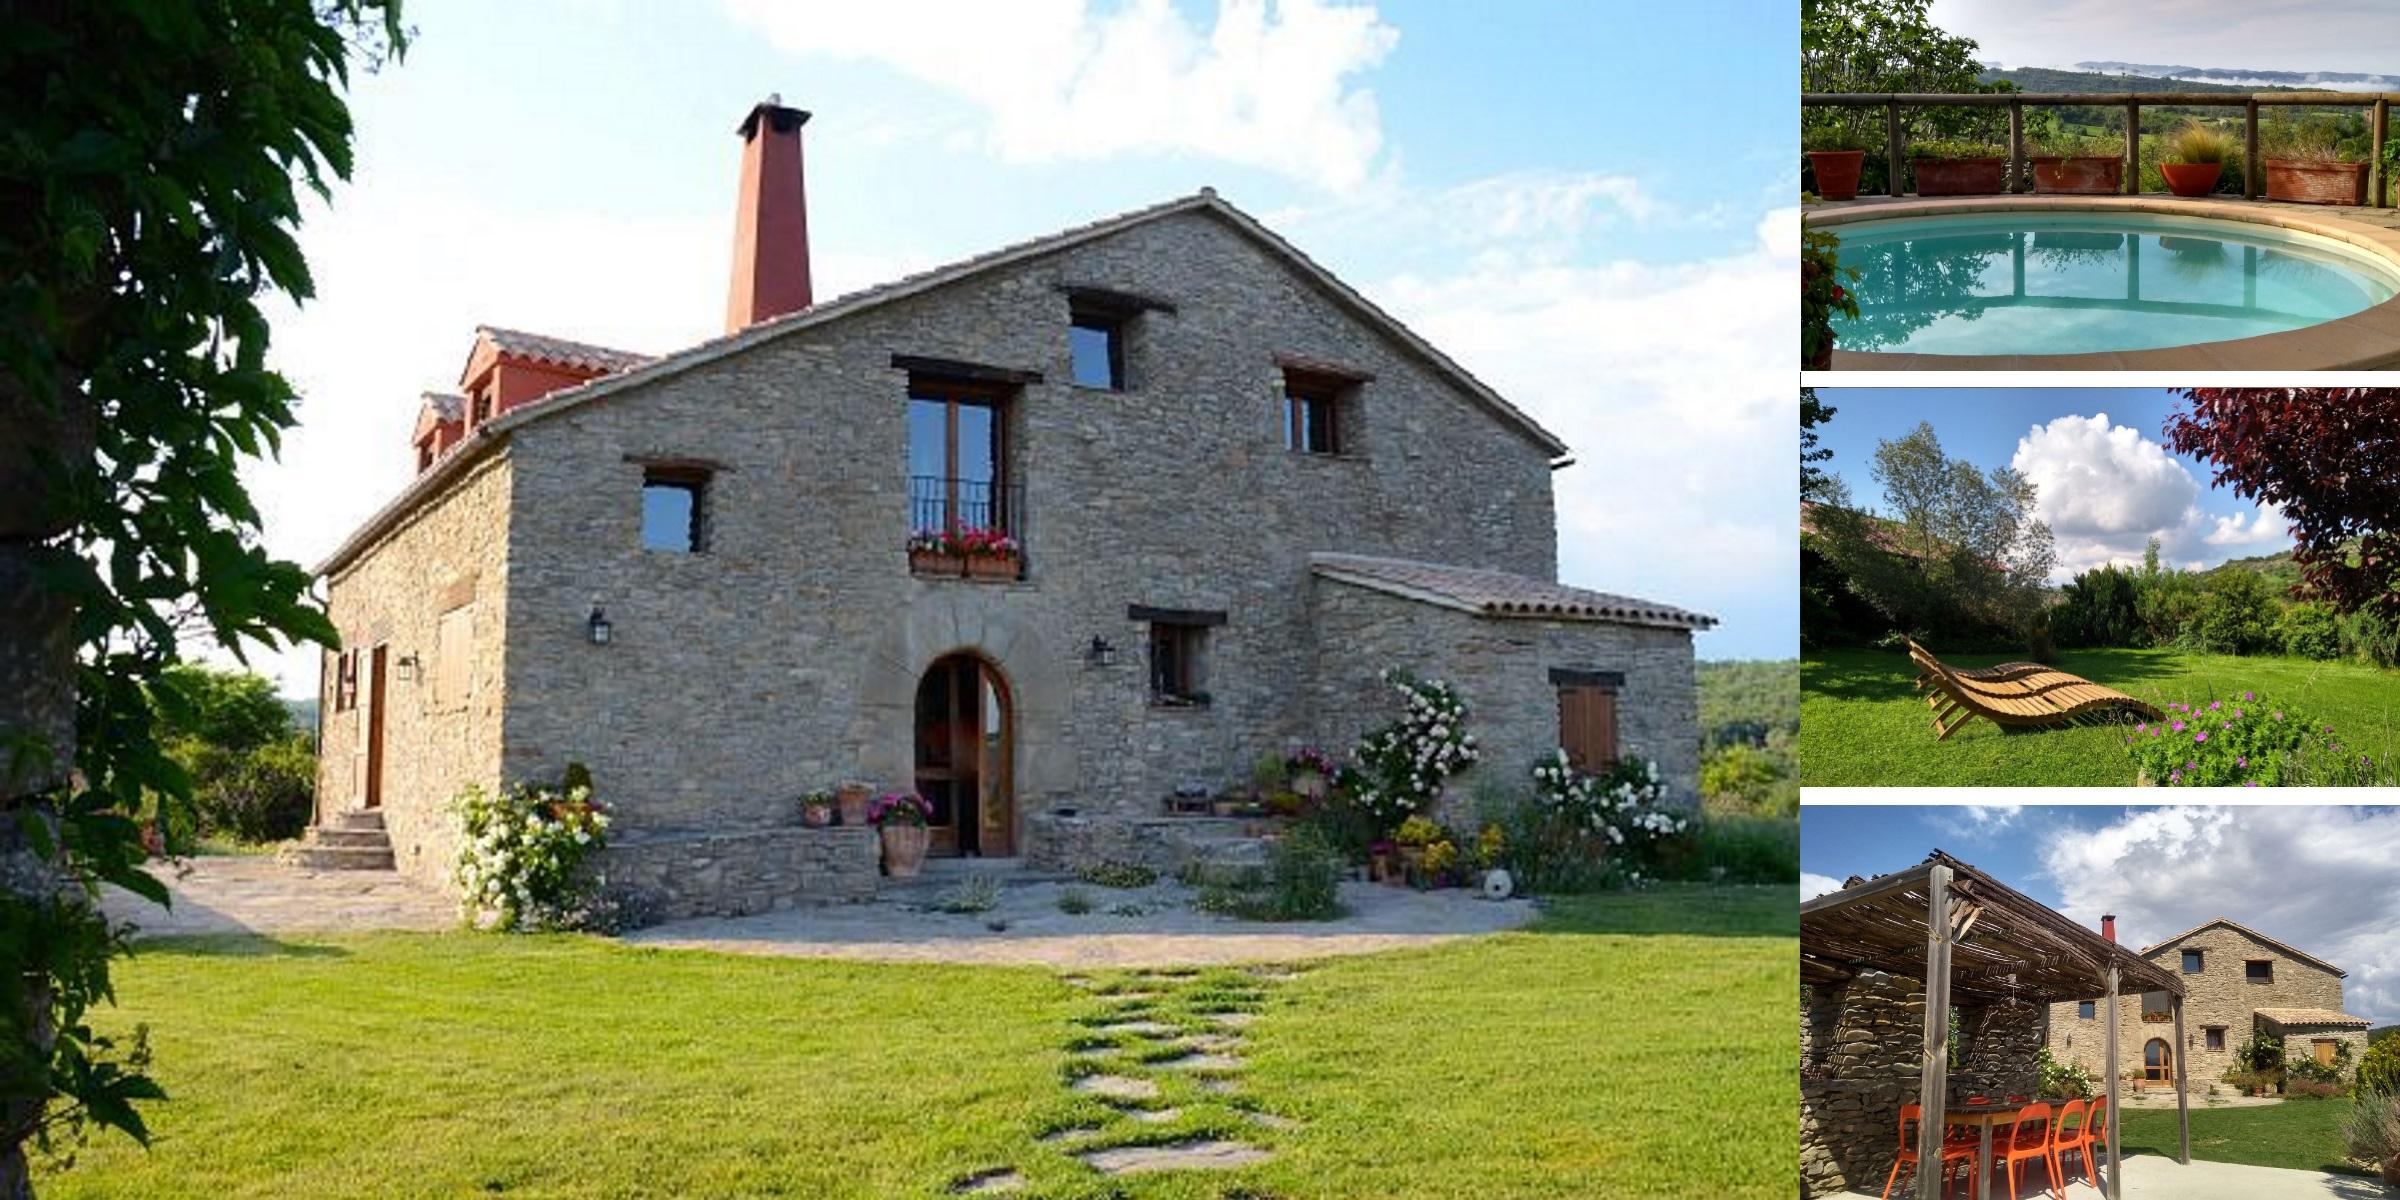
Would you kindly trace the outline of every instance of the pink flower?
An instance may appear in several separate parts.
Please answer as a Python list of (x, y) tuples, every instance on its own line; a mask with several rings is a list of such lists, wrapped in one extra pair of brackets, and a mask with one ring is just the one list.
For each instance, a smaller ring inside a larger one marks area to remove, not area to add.
[(2246, 768), (2247, 764), (2246, 756), (2237, 757), (2237, 767)]
[(2242, 719), (2244, 716), (2244, 710), (2236, 709), (2234, 713), (2235, 719)]
[(2148, 727), (2145, 722), (2141, 724), (2137, 724), (2137, 733), (2146, 732)]
[(2209, 735), (2204, 730), (2195, 736), (2195, 743), (2205, 743)]
[(2249, 780), (2244, 782), (2244, 787), (2254, 787), (2259, 786), (2256, 780)]
[(2243, 701), (2250, 701), (2254, 699), (2254, 694), (2248, 690), (2243, 693)]
[(2185, 729), (2185, 722), (2178, 721), (2173, 723), (2172, 727), (2172, 731), (2180, 733)]
[(2229, 721), (2222, 723), (2222, 728), (2227, 729), (2231, 729), (2232, 722)]
[(2209, 707), (2211, 711), (2217, 711), (2221, 706), (2221, 702), (2213, 701)]
[(2180, 783), (2181, 774), (2179, 771), (2171, 773), (2170, 778), (2170, 783)]

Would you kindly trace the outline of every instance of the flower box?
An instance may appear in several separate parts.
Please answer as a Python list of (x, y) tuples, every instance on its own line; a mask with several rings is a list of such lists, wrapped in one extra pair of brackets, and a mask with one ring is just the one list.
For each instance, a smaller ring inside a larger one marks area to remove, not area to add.
[(2007, 159), (1997, 156), (1955, 159), (1911, 159), (1919, 196), (1975, 195), (1997, 194), (2002, 191), (2007, 171)]
[(2043, 156), (2030, 158), (2036, 193), (2048, 194), (2116, 194), (2122, 190), (2123, 159), (2112, 156)]
[(965, 559), (965, 573), (968, 578), (983, 580), (1015, 580), (1021, 577), (1021, 558), (1013, 555), (968, 555)]
[(943, 551), (912, 548), (909, 552), (909, 564), (912, 574), (960, 576), (966, 574), (966, 561), (963, 555)]
[(2271, 200), (2316, 204), (2356, 206), (2365, 204), (2368, 164), (2303, 160), (2267, 159), (2265, 163), (2266, 197)]

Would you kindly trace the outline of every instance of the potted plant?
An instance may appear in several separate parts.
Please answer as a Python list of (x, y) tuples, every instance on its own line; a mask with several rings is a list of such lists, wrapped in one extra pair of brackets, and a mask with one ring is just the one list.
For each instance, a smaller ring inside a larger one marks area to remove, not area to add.
[(1371, 881), (1390, 884), (1397, 881), (1398, 874), (1395, 868), (1397, 849), (1396, 844), (1387, 839), (1377, 839), (1369, 844), (1369, 877)]
[(1998, 194), (2003, 190), (2009, 161), (1999, 148), (1986, 143), (1967, 141), (1927, 141), (1911, 146), (1910, 159), (1916, 182), (1916, 193), (1921, 196), (1974, 195)]
[(1316, 747), (1304, 747), (1286, 757), (1286, 783), (1290, 791), (1311, 802), (1321, 801), (1326, 794), (1336, 770), (1330, 756)]
[(836, 794), (837, 807), (841, 824), (845, 826), (858, 826), (867, 824), (870, 804), (874, 791), (872, 785), (864, 782), (852, 781), (841, 784)]
[(979, 579), (1015, 579), (1020, 577), (1021, 546), (1012, 535), (997, 529), (981, 527), (964, 527), (950, 536), (964, 562), (967, 576)]
[(2178, 197), (2201, 197), (2213, 193), (2222, 175), (2223, 165), (2235, 152), (2235, 140), (2231, 133), (2189, 119), (2166, 137), (2164, 147), (2168, 158), (2159, 165), (2169, 190)]
[(1414, 882), (1421, 889), (1443, 887), (1453, 881), (1452, 873), (1459, 865), (1459, 854), (1454, 843), (1446, 838), (1438, 838), (1424, 846), (1419, 866), (1420, 874)]
[(2355, 206), (2365, 204), (2367, 163), (2346, 161), (2329, 132), (2306, 126), (2278, 132), (2262, 151), (2267, 199), (2301, 203)]
[(2104, 137), (2061, 136), (2041, 142), (2029, 158), (2036, 192), (2047, 194), (2115, 194), (2122, 190), (2124, 164), (2121, 147)]
[(823, 828), (832, 824), (836, 811), (836, 799), (832, 792), (821, 789), (804, 794), (799, 800), (802, 825), (812, 828)]
[(918, 792), (888, 792), (875, 798), (869, 809), (867, 819), (879, 831), (885, 875), (895, 878), (909, 878), (919, 874), (929, 843), (928, 822), (932, 814), (931, 806)]
[(1830, 322), (1836, 313), (1854, 320), (1860, 315), (1855, 298), (1842, 283), (1846, 279), (1854, 282), (1859, 276), (1858, 270), (1838, 265), (1838, 238), (1828, 230), (1808, 229), (1803, 232), (1802, 285), (1802, 356), (1804, 370), (1828, 370), (1836, 336)]
[(918, 574), (963, 574), (962, 558), (947, 531), (938, 529), (921, 529), (912, 533), (907, 544), (911, 572)]
[(1806, 137), (1804, 151), (1816, 184), (1814, 191), (1820, 199), (1843, 201), (1855, 199), (1862, 172), (1865, 147), (1864, 139), (1854, 130), (1840, 125), (1819, 130)]
[(1423, 816), (1413, 815), (1404, 820), (1392, 837), (1398, 848), (1400, 868), (1406, 881), (1415, 884), (1425, 876), (1428, 847), (1445, 839), (1441, 826)]

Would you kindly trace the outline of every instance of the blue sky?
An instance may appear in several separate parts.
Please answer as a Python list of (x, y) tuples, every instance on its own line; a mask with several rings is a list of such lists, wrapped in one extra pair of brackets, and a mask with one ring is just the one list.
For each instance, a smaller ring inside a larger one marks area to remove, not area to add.
[(1851, 389), (1819, 388), (1819, 397), (1839, 410), (1831, 423), (1818, 429), (1822, 446), (1835, 452), (1825, 465), (1848, 483), (1853, 503), (1880, 510), (1886, 506), (1870, 471), (1876, 444), (1907, 435), (1919, 421), (1931, 422), (1946, 453), (1985, 469), (2012, 465), (2037, 482), (2040, 514), (2052, 527), (2058, 553), (2057, 580), (2108, 561), (2139, 563), (2147, 538), (2159, 537), (2165, 563), (2200, 570), (2234, 558), (2274, 553), (2292, 546), (2287, 527), (2274, 510), (2243, 500), (2229, 488), (2211, 487), (2212, 469), (2197, 459), (2175, 454), (2163, 444), (2163, 428), (2176, 398), (2166, 389)]
[(1852, 874), (1871, 877), (1913, 866), (1938, 847), (2095, 930), (2103, 913), (2118, 915), (2120, 940), (2138, 949), (2222, 915), (2344, 968), (2346, 1011), (2386, 1024), (2400, 1023), (2400, 809), (2293, 805), (2182, 805), (2148, 808), (2089, 805), (1949, 805), (1807, 805), (1802, 808), (1802, 897), (1824, 894)]
[[(280, 462), (250, 472), (273, 550), (312, 564), (406, 482), (405, 439), (420, 390), (452, 386), (476, 322), (516, 327), (658, 353), (717, 334), (727, 277), (739, 117), (769, 91), (808, 111), (807, 176), (817, 293), (828, 296), (1212, 185), (1427, 336), (1570, 442), (1581, 464), (1558, 475), (1562, 578), (1717, 613), (1725, 625), (1698, 642), (1704, 657), (1785, 657), (1796, 653), (1796, 534), (1790, 522), (1792, 272), (1797, 258), (1790, 0), (1681, 5), (1529, 0), (1491, 7), (1428, 2), (891, 0), (873, 5), (545, 0), (499, 5), (427, 0), (408, 9), (419, 37), (403, 64), (357, 82), (358, 177), (303, 229), (319, 299), (278, 322), (274, 359), (302, 390), (301, 426)], [(315, 690), (310, 655), (272, 662), (290, 692)]]

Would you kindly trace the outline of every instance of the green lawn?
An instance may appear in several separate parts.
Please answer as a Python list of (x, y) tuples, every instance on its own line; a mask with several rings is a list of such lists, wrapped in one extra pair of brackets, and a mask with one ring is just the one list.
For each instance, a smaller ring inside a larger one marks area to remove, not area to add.
[[(2345, 1160), (2341, 1128), (2352, 1104), (2347, 1098), (2289, 1100), (2273, 1106), (2214, 1109), (2193, 1108), (2189, 1116), (2194, 1159), (2304, 1170), (2367, 1174)], [(2124, 1109), (2120, 1116), (2119, 1138), (2126, 1154), (2151, 1153), (2175, 1157), (2178, 1143), (2178, 1114), (2173, 1110)]]
[[(1915, 671), (1904, 652), (1844, 648), (1815, 653), (1801, 662), (1801, 779), (1804, 786), (2124, 786), (2134, 783), (2134, 769), (2122, 746), (2127, 725), (2095, 724), (2007, 732), (1987, 720), (1970, 721), (1944, 742), (1936, 742), (1925, 694), (1911, 687)], [(2254, 691), (2276, 702), (2299, 705), (2337, 730), (2347, 747), (2386, 765), (2400, 761), (2400, 674), (2363, 665), (2276, 657), (2228, 657), (2159, 650), (2105, 649), (2061, 652), (2054, 666), (2159, 705), (2177, 701), (2202, 704)], [(1946, 656), (1954, 667), (1982, 667), (2023, 655)]]
[[(39, 1180), (44, 1197), (787, 1196), (931, 1196), (978, 1168), (1016, 1166), (1039, 1197), (1789, 1197), (1796, 1189), (1796, 895), (1791, 888), (1676, 888), (1556, 902), (1534, 930), (1431, 948), (1317, 963), (1280, 982), (1222, 969), (1175, 977), (1098, 975), (1095, 990), (1160, 990), (1140, 1008), (1157, 1021), (1194, 1027), (1210, 1009), (1253, 1009), (1245, 1073), (1221, 1096), (1174, 1072), (1156, 1072), (1180, 1117), (1160, 1125), (1105, 1121), (1102, 1143), (1226, 1132), (1275, 1150), (1272, 1161), (1240, 1170), (1101, 1177), (1036, 1136), (1110, 1115), (1064, 1086), (1083, 1067), (1068, 1048), (1121, 1042), (1094, 1029), (1107, 1002), (1044, 969), (852, 964), (635, 949), (591, 938), (389, 934), (285, 940), (213, 939), (152, 945), (120, 970), (122, 1005), (104, 1024), (149, 1023), (171, 1101), (151, 1106), (152, 1152), (109, 1134)], [(1243, 1107), (1301, 1121), (1295, 1130), (1260, 1129)]]

